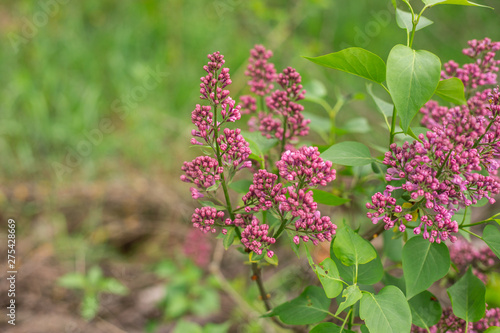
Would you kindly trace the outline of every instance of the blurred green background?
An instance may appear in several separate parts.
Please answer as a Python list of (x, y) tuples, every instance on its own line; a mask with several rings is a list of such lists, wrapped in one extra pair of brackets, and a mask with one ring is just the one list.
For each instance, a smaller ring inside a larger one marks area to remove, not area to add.
[[(406, 42), (405, 32), (398, 28), (388, 0), (329, 1), (325, 0), (206, 0), (88, 0), (82, 1), (58, 0), (24, 1), (4, 0), (0, 5), (0, 174), (0, 201), (2, 222), (9, 217), (18, 218), (18, 236), (25, 269), (35, 271), (23, 279), (29, 296), (50, 298), (53, 304), (69, 304), (66, 315), (70, 317), (79, 304), (65, 290), (53, 287), (57, 278), (67, 271), (83, 271), (91, 265), (102, 265), (106, 274), (125, 281), (130, 290), (148, 287), (137, 283), (139, 271), (154, 276), (146, 265), (167, 257), (176, 257), (182, 246), (192, 206), (187, 185), (178, 180), (182, 161), (193, 157), (197, 152), (188, 148), (191, 128), (190, 114), (199, 99), (199, 80), (208, 52), (221, 51), (232, 74), (231, 96), (235, 97), (249, 92), (244, 74), (250, 47), (260, 43), (274, 51), (273, 60), (278, 71), (287, 66), (297, 67), (305, 84), (316, 79), (325, 85), (330, 103), (336, 102), (335, 90), (347, 95), (365, 91), (364, 81), (314, 65), (301, 57), (322, 55), (350, 46), (365, 47), (385, 59), (392, 45)], [(419, 32), (413, 46), (436, 53), (444, 62), (452, 58), (462, 64), (467, 58), (460, 53), (469, 39), (489, 37), (500, 41), (500, 18), (498, 10), (443, 5), (425, 13), (435, 24)], [(374, 107), (368, 99), (348, 104), (341, 112), (340, 119), (374, 113)], [(139, 331), (162, 316), (152, 310), (138, 319), (133, 329), (118, 318), (112, 324), (126, 331)], [(385, 145), (388, 138), (377, 136), (376, 131), (359, 135)], [(27, 287), (37, 276), (50, 291)], [(24, 299), (24, 311), (37, 315), (36, 305)], [(305, 103), (307, 111), (321, 112), (317, 105)], [(498, 0), (481, 2), (499, 8)], [(138, 273), (127, 281), (127, 274), (125, 269)], [(48, 266), (52, 270), (44, 275), (38, 272)], [(120, 316), (107, 314), (109, 323)], [(80, 330), (81, 321), (71, 323)], [(25, 318), (23, 323), (27, 325), (32, 321)]]

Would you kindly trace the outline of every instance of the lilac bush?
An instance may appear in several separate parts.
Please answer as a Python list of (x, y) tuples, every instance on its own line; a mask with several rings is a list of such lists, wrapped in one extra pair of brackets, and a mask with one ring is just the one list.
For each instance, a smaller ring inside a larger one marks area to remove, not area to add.
[[(500, 230), (493, 222), (500, 222), (499, 213), (485, 220), (472, 222), (470, 210), (485, 204), (493, 206), (500, 191), (500, 92), (497, 81), (500, 62), (496, 57), (500, 44), (489, 39), (472, 40), (463, 52), (473, 61), (462, 66), (451, 60), (443, 65), (437, 56), (427, 51), (412, 49), (415, 33), (425, 10), (440, 4), (477, 5), (466, 1), (424, 0), (424, 6), (418, 14), (407, 0), (402, 2), (411, 12), (397, 8), (398, 25), (407, 31), (407, 44), (394, 46), (386, 62), (370, 51), (359, 48), (350, 48), (322, 56), (305, 58), (314, 63), (353, 74), (379, 85), (391, 99), (390, 103), (377, 96), (369, 85), (368, 91), (388, 125), (388, 151), (379, 157), (363, 143), (352, 141), (339, 142), (328, 147), (299, 144), (302, 138), (317, 130), (304, 115), (305, 91), (300, 73), (288, 66), (278, 73), (271, 59), (273, 52), (258, 44), (251, 50), (246, 73), (250, 94), (241, 96), (238, 105), (228, 89), (232, 81), (223, 56), (218, 52), (209, 55), (200, 86), (200, 98), (209, 105), (196, 105), (190, 117), (193, 125), (191, 144), (205, 153), (182, 165), (181, 180), (192, 184), (191, 197), (201, 205), (191, 216), (192, 225), (204, 233), (217, 234), (226, 249), (234, 245), (247, 255), (266, 313), (276, 325), (299, 332), (338, 332), (359, 330), (363, 332), (482, 332), (500, 325), (500, 308), (485, 306), (486, 283), (490, 289), (490, 275), (498, 269)], [(264, 265), (278, 265), (276, 251), (280, 237), (287, 238), (291, 247), (299, 256), (303, 250), (322, 287), (308, 285), (299, 297), (274, 307), (265, 289), (261, 271)], [(367, 216), (359, 224), (343, 221), (321, 211), (321, 205), (340, 206), (350, 201), (353, 215)], [(328, 241), (331, 255), (318, 264), (309, 252), (309, 244), (317, 245)], [(370, 241), (385, 232), (383, 243), (384, 261)], [(449, 299), (437, 299), (431, 292), (445, 285)], [(463, 235), (483, 241), (487, 246), (482, 248), (464, 240)], [(336, 126), (332, 120), (338, 110), (336, 105), (326, 121)], [(360, 201), (365, 202), (366, 210), (357, 213)], [(423, 127), (412, 125), (417, 114)], [(342, 187), (332, 181), (342, 174)], [(370, 165), (375, 173), (362, 178)], [(352, 189), (345, 189), (346, 180), (353, 184)], [(240, 180), (249, 174), (253, 174), (248, 182)], [(373, 285), (370, 290), (359, 285)]]

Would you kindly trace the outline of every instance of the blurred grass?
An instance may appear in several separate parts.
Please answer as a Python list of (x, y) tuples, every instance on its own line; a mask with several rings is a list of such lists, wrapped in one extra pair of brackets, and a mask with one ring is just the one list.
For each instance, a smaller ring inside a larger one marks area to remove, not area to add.
[[(73, 1), (58, 5), (48, 18), (16, 53), (12, 41), (23, 33), (29, 23), (43, 15), (41, 4), (26, 0), (10, 1), (0, 3), (0, 82), (3, 88), (0, 92), (0, 174), (3, 180), (57, 180), (53, 162), (64, 163), (68, 153), (76, 149), (89, 131), (98, 128), (100, 119), (110, 119), (115, 130), (103, 136), (102, 143), (92, 146), (91, 152), (62, 177), (65, 181), (111, 177), (134, 170), (145, 172), (177, 173), (182, 159), (194, 153), (187, 151), (190, 113), (198, 100), (198, 84), (206, 54), (219, 50), (225, 56), (233, 77), (232, 97), (248, 91), (244, 74), (249, 49), (260, 42), (274, 51), (276, 67), (295, 66), (303, 76), (303, 83), (317, 78), (326, 85), (332, 101), (335, 86), (345, 94), (364, 90), (364, 81), (342, 73), (325, 70), (302, 59), (302, 55), (314, 56), (336, 51), (345, 46), (362, 46), (386, 58), (392, 44), (405, 42), (405, 33), (396, 27), (394, 16), (382, 22), (390, 1), (262, 0), (242, 1), (230, 0), (188, 1), (130, 0), (97, 0)], [(443, 5), (430, 10), (427, 16), (436, 23), (417, 35), (414, 47), (427, 49), (439, 55), (444, 62), (453, 57), (460, 62), (466, 59), (460, 52), (468, 39), (488, 37), (500, 41), (498, 10)], [(147, 90), (145, 96), (131, 108), (122, 121), (114, 110), (115, 100), (129, 97), (134, 88), (141, 87), (151, 68), (170, 73), (155, 89)], [(369, 102), (357, 102), (350, 106), (356, 113), (374, 110)], [(498, 2), (485, 0), (486, 4), (499, 7)], [(369, 34), (368, 38), (360, 38), (360, 31)]]

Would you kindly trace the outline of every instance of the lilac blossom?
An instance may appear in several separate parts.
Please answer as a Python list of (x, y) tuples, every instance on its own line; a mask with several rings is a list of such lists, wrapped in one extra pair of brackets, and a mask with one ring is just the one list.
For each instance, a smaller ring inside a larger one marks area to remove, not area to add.
[[(241, 234), (241, 241), (244, 246), (259, 255), (263, 253), (263, 250), (267, 248), (271, 245), (275, 243), (275, 238), (268, 236), (269, 230), (269, 225), (265, 224), (261, 224), (259, 220), (254, 216), (251, 223), (245, 227)], [(267, 256), (272, 257), (274, 253), (271, 251), (269, 251)]]
[(476, 323), (469, 322), (466, 330), (466, 321), (454, 315), (451, 307), (449, 307), (444, 309), (439, 322), (435, 325), (429, 328), (429, 330), (412, 325), (411, 333), (463, 333), (467, 332), (472, 333), (481, 333), (490, 327), (500, 325), (500, 308), (495, 308), (487, 309), (484, 317)]
[[(210, 232), (215, 234), (216, 230), (213, 226), (219, 225), (223, 225), (222, 220), (224, 216), (224, 212), (219, 211), (215, 208), (211, 207), (204, 207), (200, 208), (196, 208), (194, 213), (193, 213), (191, 221), (194, 227), (199, 229), (205, 233)], [(220, 222), (217, 225), (216, 222)]]
[(269, 91), (273, 89), (273, 83), (276, 79), (276, 71), (273, 63), (268, 62), (268, 60), (272, 55), (272, 51), (266, 50), (264, 46), (260, 45), (256, 45), (250, 52), (249, 64), (245, 73), (245, 75), (250, 76), (249, 84), (252, 92), (259, 96), (263, 96), (269, 93)]
[(470, 48), (464, 49), (463, 53), (473, 59), (473, 63), (466, 64), (461, 67), (455, 62), (451, 61), (444, 64), (444, 70), (441, 75), (444, 80), (451, 77), (456, 77), (463, 81), (465, 87), (471, 89), (475, 89), (480, 86), (496, 84), (497, 74), (495, 73), (499, 71), (500, 60), (495, 60), (496, 51), (500, 50), (500, 42), (492, 42), (488, 37), (483, 40), (472, 40), (468, 42)]
[(200, 156), (195, 158), (192, 162), (185, 162), (181, 170), (186, 173), (180, 177), (182, 181), (187, 182), (193, 183), (199, 188), (205, 190), (214, 185), (215, 185), (216, 181), (220, 180), (220, 176), (223, 172), (223, 168), (219, 166), (217, 160), (208, 156)]

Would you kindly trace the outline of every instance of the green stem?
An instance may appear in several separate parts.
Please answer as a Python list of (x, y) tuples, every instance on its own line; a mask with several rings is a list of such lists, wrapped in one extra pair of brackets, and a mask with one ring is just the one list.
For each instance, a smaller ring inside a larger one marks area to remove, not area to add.
[(450, 150), (447, 155), (444, 162), (443, 163), (440, 167), (436, 175), (436, 178), (438, 178), (441, 174), (448, 160), (450, 155), (451, 155), (452, 150)]
[(484, 239), (480, 236), (474, 233), (467, 229), (461, 229), (464, 231), (482, 240)]
[(344, 98), (340, 97), (337, 101), (335, 105), (328, 113), (329, 113), (330, 121), (330, 145), (334, 144), (336, 140), (336, 115), (340, 110), (344, 104), (345, 102)]
[(340, 333), (342, 333), (346, 323), (347, 323), (352, 311), (352, 307), (351, 307), (341, 327)]
[[(411, 49), (412, 46), (416, 30), (416, 28), (423, 13), (428, 7), (429, 6), (424, 6), (424, 7), (415, 19), (415, 15), (412, 9), (412, 31), (410, 40), (408, 45)], [(410, 7), (411, 9), (411, 6)]]
[(390, 140), (390, 144), (394, 143), (394, 139), (396, 132), (395, 134), (396, 120), (397, 112), (395, 107), (394, 106), (393, 111), (391, 123)]
[(496, 119), (496, 116), (494, 120), (493, 118), (488, 125), (485, 131), (482, 135), (476, 142), (473, 147), (474, 148), (476, 148), (479, 144), (485, 135), (489, 130), (492, 125)]
[(264, 96), (261, 96), (260, 99), (260, 104), (262, 105), (260, 105), (263, 112), (266, 112), (264, 98)]

